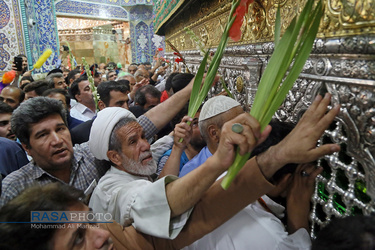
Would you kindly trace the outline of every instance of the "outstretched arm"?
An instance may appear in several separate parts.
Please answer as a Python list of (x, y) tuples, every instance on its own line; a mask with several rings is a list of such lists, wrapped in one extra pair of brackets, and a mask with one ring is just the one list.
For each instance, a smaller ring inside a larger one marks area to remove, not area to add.
[[(193, 78), (187, 86), (183, 89), (174, 94), (165, 101), (159, 104), (144, 114), (153, 122), (155, 126), (159, 129), (163, 128), (184, 106), (187, 102), (189, 100), (195, 78)], [(216, 81), (219, 79), (218, 77), (214, 80)]]
[[(124, 246), (131, 247), (136, 245), (142, 249), (180, 249), (192, 243), (218, 227), (242, 209), (248, 204), (254, 201), (262, 195), (270, 191), (273, 187), (266, 179), (270, 178), (276, 171), (287, 163), (292, 162), (309, 162), (315, 160), (323, 155), (335, 152), (339, 150), (339, 146), (334, 144), (324, 145), (318, 148), (316, 146), (317, 141), (332, 121), (339, 111), (338, 106), (326, 114), (325, 113), (330, 98), (329, 96), (324, 99), (317, 98), (293, 131), (281, 142), (268, 150), (264, 153), (247, 161), (232, 184), (227, 190), (223, 190), (220, 185), (220, 180), (215, 182), (201, 198), (197, 203), (187, 223), (176, 239), (172, 240), (161, 239), (138, 233), (133, 227), (128, 227), (124, 229), (124, 238), (116, 238), (122, 242), (117, 242), (118, 246)], [(234, 146), (229, 142), (234, 141), (240, 142), (242, 138), (227, 136), (225, 140), (220, 140), (220, 145), (213, 157), (209, 158), (211, 162), (215, 164), (221, 158), (215, 158), (216, 153), (221, 154), (228, 152), (234, 152)], [(227, 133), (232, 123), (228, 124), (226, 123), (223, 128), (223, 133)], [(176, 182), (184, 179), (201, 168), (198, 168)], [(241, 151), (251, 150), (251, 148), (240, 147)], [(278, 150), (281, 151), (276, 158), (273, 154)], [(283, 147), (289, 147), (284, 150)], [(174, 183), (173, 181), (167, 187)], [(249, 133), (248, 129), (245, 133)], [(233, 155), (229, 155), (229, 159)]]
[[(330, 96), (329, 94), (323, 99), (317, 96), (317, 98), (291, 133), (271, 150), (271, 148), (262, 154), (249, 160), (242, 169), (230, 187), (225, 191), (220, 187), (221, 180), (215, 182), (196, 205), (188, 222), (177, 238), (173, 242), (173, 248), (178, 249), (190, 244), (216, 228), (226, 221), (247, 205), (272, 189), (272, 186), (266, 180), (273, 176), (273, 174), (287, 163), (295, 162), (298, 163), (306, 163), (311, 162), (327, 154), (339, 151), (340, 147), (336, 144), (329, 144), (318, 147), (316, 145), (317, 141), (335, 118), (339, 111), (338, 105), (326, 114), (327, 107), (330, 102)], [(309, 181), (321, 171), (319, 169), (312, 172)], [(214, 155), (217, 153), (222, 154), (226, 152), (218, 149)], [(263, 165), (258, 162), (267, 162), (271, 165)], [(278, 152), (278, 157), (274, 157), (274, 152)]]
[[(218, 148), (212, 157), (208, 158), (206, 162), (189, 174), (167, 185), (166, 190), (168, 202), (173, 215), (178, 215), (184, 212), (198, 201), (203, 191), (208, 189), (209, 186), (233, 163), (235, 155), (235, 145), (239, 146), (241, 155), (252, 151), (255, 146), (263, 142), (270, 132), (270, 127), (267, 127), (261, 135), (259, 124), (253, 117), (246, 113), (244, 113), (225, 123), (221, 132), (221, 136)], [(323, 100), (319, 95), (289, 135), (276, 145), (270, 148), (262, 154), (256, 157), (260, 166), (262, 172), (266, 179), (271, 178), (276, 171), (288, 163), (307, 163), (312, 162), (323, 156), (341, 150), (338, 144), (329, 144), (318, 147), (316, 145), (317, 141), (339, 112), (339, 106), (335, 107), (326, 114), (327, 106), (329, 105), (331, 96), (328, 93)], [(243, 125), (244, 129), (241, 134), (234, 133), (230, 127), (235, 123), (239, 123)]]
[(324, 132), (332, 122), (340, 110), (340, 106), (336, 106), (327, 113), (326, 112), (331, 99), (331, 95), (327, 93), (323, 99), (319, 94), (293, 130), (278, 144), (269, 148), (266, 152), (257, 156), (257, 160), (260, 166), (268, 166), (264, 170), (264, 174), (266, 178), (269, 178), (279, 169), (280, 165), (283, 166), (289, 163), (307, 163), (312, 162), (323, 156), (340, 150), (340, 146), (336, 144), (327, 144), (317, 147), (317, 142)]

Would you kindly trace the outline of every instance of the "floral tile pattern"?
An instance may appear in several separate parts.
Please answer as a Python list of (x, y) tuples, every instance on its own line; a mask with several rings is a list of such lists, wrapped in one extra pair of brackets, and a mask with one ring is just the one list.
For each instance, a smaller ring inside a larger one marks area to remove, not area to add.
[(18, 4), (18, 0), (0, 0), (0, 73), (3, 73), (7, 71), (11, 70), (11, 65), (13, 61), (13, 57), (19, 54), (25, 54), (23, 38)]
[(36, 0), (32, 2), (32, 5), (28, 5), (26, 11), (27, 21), (30, 17), (35, 21), (35, 25), (30, 28), (28, 25), (29, 30), (28, 31), (30, 43), (30, 49), (32, 57), (32, 62), (35, 63), (43, 52), (47, 49), (51, 49), (53, 53), (46, 62), (40, 69), (36, 69), (33, 73), (44, 73), (49, 71), (55, 68), (55, 64), (57, 63), (59, 47), (58, 46), (59, 42), (58, 39), (56, 22), (55, 17), (52, 13), (54, 13), (54, 6), (52, 1), (46, 0)]

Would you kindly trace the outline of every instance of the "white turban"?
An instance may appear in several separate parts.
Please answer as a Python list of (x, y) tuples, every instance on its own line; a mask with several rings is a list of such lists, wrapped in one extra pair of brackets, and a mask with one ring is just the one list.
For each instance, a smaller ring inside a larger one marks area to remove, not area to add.
[(110, 137), (114, 126), (118, 123), (120, 119), (128, 117), (136, 119), (136, 117), (130, 111), (123, 108), (117, 107), (108, 107), (98, 112), (97, 118), (93, 122), (91, 129), (89, 140), (89, 147), (92, 153), (97, 159), (102, 160), (109, 160), (107, 156), (107, 152), (108, 150)]
[(200, 113), (199, 120), (200, 121), (202, 121), (218, 115), (227, 111), (235, 107), (240, 106), (240, 103), (235, 100), (232, 98), (226, 96), (220, 95), (212, 98), (205, 102)]

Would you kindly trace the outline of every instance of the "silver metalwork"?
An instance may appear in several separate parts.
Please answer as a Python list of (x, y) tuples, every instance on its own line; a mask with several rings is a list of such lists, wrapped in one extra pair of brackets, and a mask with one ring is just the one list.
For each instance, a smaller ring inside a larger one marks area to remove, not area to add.
[[(311, 237), (330, 221), (332, 217), (341, 217), (356, 214), (363, 214), (367, 215), (375, 213), (375, 48), (375, 35), (357, 36), (316, 40), (310, 57), (307, 61), (299, 78), (274, 117), (282, 121), (297, 122), (314, 99), (316, 95), (328, 92), (332, 94), (332, 105), (341, 104), (341, 111), (337, 118), (321, 139), (319, 144), (336, 143), (341, 146), (341, 151), (324, 157), (318, 161), (318, 165), (324, 167), (324, 172), (317, 177), (316, 189), (312, 199), (312, 211), (310, 217), (312, 223)], [(241, 103), (246, 111), (250, 111), (260, 79), (274, 48), (272, 42), (266, 43), (227, 47), (219, 70), (235, 99)], [(201, 57), (198, 51), (185, 51), (188, 61), (196, 71), (200, 63)], [(241, 76), (244, 83), (244, 89), (239, 93), (236, 89), (236, 79)], [(221, 86), (217, 86), (210, 91), (211, 96), (222, 91)]]

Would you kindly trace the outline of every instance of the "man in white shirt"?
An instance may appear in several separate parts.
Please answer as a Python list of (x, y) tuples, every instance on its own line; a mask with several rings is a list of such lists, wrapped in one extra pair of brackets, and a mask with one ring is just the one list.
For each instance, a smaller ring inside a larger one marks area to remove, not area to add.
[(77, 104), (70, 110), (70, 115), (75, 118), (82, 121), (86, 121), (92, 119), (96, 114), (96, 108), (95, 103), (89, 81), (86, 76), (82, 76), (75, 80), (71, 86), (70, 91), (73, 98), (77, 100)]
[[(313, 193), (315, 180), (316, 176), (322, 171), (322, 168), (317, 169), (312, 165), (307, 165), (287, 164), (276, 172), (269, 181), (275, 185), (273, 190), (264, 195), (254, 202), (249, 205), (217, 229), (185, 248), (185, 250), (202, 249), (221, 249), (225, 250), (233, 249), (237, 250), (256, 249), (267, 249), (290, 250), (310, 249), (311, 245), (311, 240), (308, 232), (309, 228), (308, 218), (310, 210), (310, 200)], [(290, 133), (293, 128), (292, 124), (274, 121), (270, 123), (272, 130), (265, 142), (261, 144), (253, 150), (252, 156), (258, 155), (279, 142)], [(283, 223), (287, 224), (286, 229)]]

